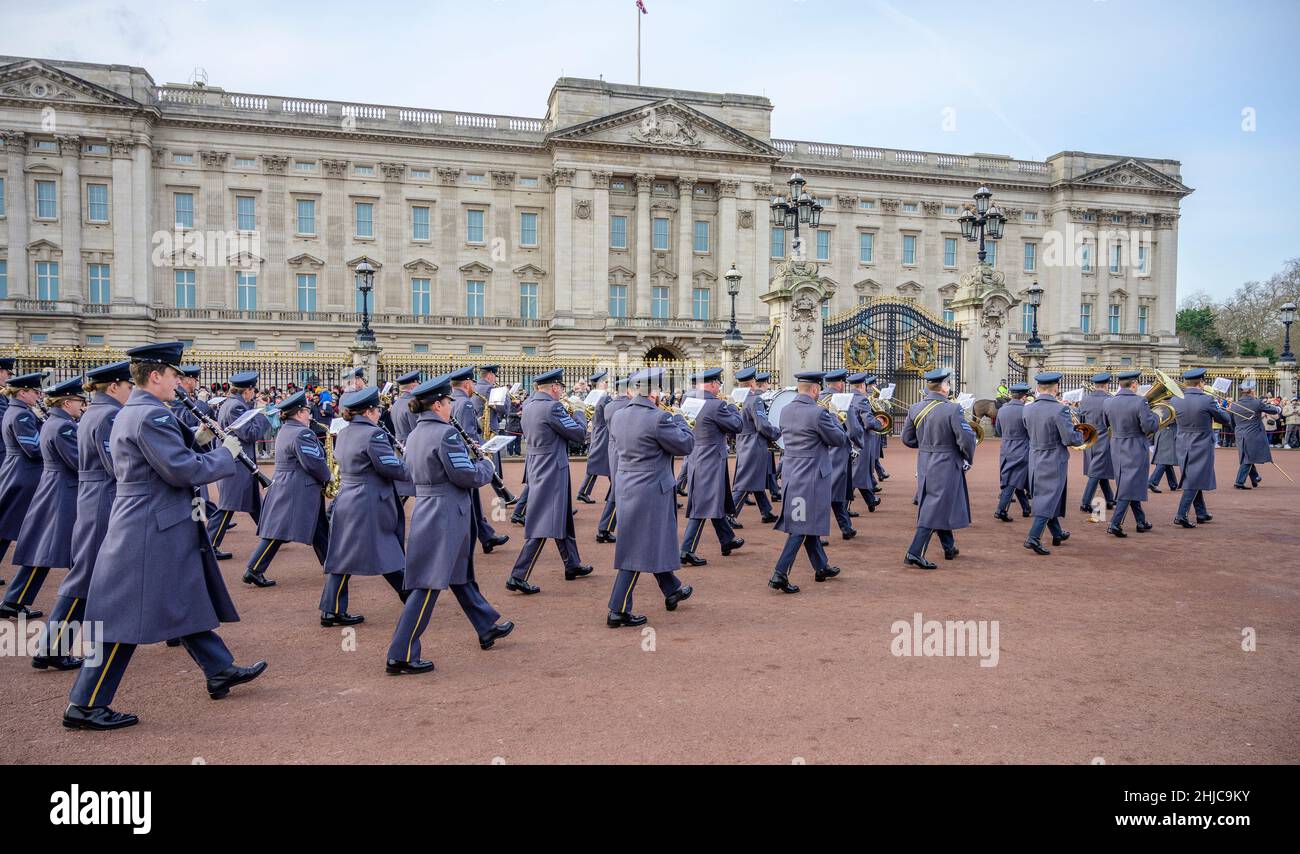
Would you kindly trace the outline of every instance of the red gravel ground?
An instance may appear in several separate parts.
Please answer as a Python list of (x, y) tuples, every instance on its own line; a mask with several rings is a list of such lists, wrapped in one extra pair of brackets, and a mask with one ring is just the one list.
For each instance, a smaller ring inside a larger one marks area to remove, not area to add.
[[(1294, 763), (1300, 760), (1300, 575), (1297, 488), (1269, 466), (1258, 491), (1231, 490), (1236, 451), (1218, 451), (1219, 490), (1208, 495), (1214, 522), (1188, 532), (1171, 526), (1175, 494), (1150, 496), (1151, 533), (1117, 541), (1074, 508), (1066, 524), (1075, 536), (1050, 557), (1035, 557), (1020, 546), (1029, 521), (996, 522), (997, 442), (984, 443), (970, 476), (975, 526), (957, 533), (961, 555), (931, 571), (905, 569), (900, 561), (913, 529), (914, 455), (895, 440), (888, 447), (884, 505), (873, 515), (858, 501), (857, 540), (831, 538), (830, 559), (845, 570), (841, 578), (816, 585), (803, 555), (792, 574), (804, 591), (787, 597), (765, 586), (782, 539), (746, 507), (743, 551), (723, 559), (708, 528), (700, 549), (709, 566), (682, 572), (696, 596), (669, 615), (649, 578), (638, 586), (637, 610), (650, 616), (653, 637), (603, 626), (614, 547), (593, 543), (599, 506), (578, 505), (577, 528), (582, 555), (597, 571), (586, 579), (565, 583), (554, 547), (548, 546), (533, 575), (543, 594), (526, 598), (502, 588), (522, 538), (521, 527), (498, 524), (513, 540), (476, 564), (485, 595), (518, 627), (512, 636), (484, 653), (450, 594), (440, 600), (424, 644), (438, 671), (424, 676), (387, 677), (383, 661), (400, 605), (381, 578), (355, 580), (352, 611), (366, 614), (353, 651), (344, 651), (342, 631), (317, 624), (320, 570), (307, 546), (285, 546), (270, 572), (280, 586), (258, 591), (239, 582), (256, 533), (245, 515), (225, 542), (237, 557), (221, 565), (244, 621), (220, 630), (241, 663), (267, 658), (268, 674), (218, 703), (207, 699), (199, 671), (182, 650), (156, 645), (138, 651), (114, 706), (141, 715), (140, 726), (113, 734), (66, 732), (58, 722), (73, 675), (31, 670), (27, 659), (0, 658), (0, 738), (8, 747), (4, 761), (23, 763), (412, 763), (421, 762), (1108, 763)], [(997, 620), (1000, 640), (997, 667), (982, 667), (976, 657), (895, 657), (891, 624), (920, 612), (926, 620)], [(55, 571), (37, 603), (48, 611), (63, 572)], [(1072, 508), (1081, 492), (1080, 457), (1074, 454), (1070, 490)], [(1300, 453), (1280, 453), (1281, 464), (1300, 480)], [(516, 489), (522, 466), (509, 461), (506, 478)], [(1257, 651), (1242, 650), (1247, 627), (1256, 633)], [(573, 465), (573, 483), (580, 484), (583, 463)]]

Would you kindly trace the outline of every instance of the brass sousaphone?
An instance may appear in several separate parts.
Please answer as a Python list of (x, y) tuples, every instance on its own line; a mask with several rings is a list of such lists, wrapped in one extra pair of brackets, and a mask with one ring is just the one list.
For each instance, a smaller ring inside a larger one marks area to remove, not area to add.
[(1173, 397), (1182, 398), (1183, 394), (1180, 386), (1173, 379), (1158, 369), (1152, 368), (1158, 380), (1145, 393), (1144, 398), (1152, 411), (1159, 420), (1158, 429), (1164, 429), (1174, 422), (1176, 418), (1176, 412), (1168, 400)]

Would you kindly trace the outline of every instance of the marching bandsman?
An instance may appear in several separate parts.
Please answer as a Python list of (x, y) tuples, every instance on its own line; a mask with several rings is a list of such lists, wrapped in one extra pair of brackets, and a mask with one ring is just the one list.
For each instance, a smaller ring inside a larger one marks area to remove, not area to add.
[[(881, 434), (879, 438), (879, 443), (876, 449), (876, 455), (873, 465), (876, 481), (882, 481), (888, 479), (889, 475), (884, 468), (883, 463), (884, 449), (887, 445), (889, 434)], [(866, 381), (866, 393), (873, 398), (880, 395), (879, 381), (877, 376), (871, 374)]]
[(1028, 383), (1014, 383), (1008, 387), (1009, 400), (998, 410), (997, 421), (1001, 434), (999, 453), (1000, 483), (1000, 492), (997, 510), (993, 517), (1005, 522), (1013, 522), (1007, 511), (1013, 498), (1018, 502), (1024, 518), (1031, 515), (1029, 498), (1027, 490), (1030, 441), (1025, 424), (1025, 399), (1029, 390)]
[(1172, 491), (1177, 489), (1178, 481), (1174, 468), (1177, 463), (1177, 419), (1173, 418), (1165, 427), (1159, 429), (1154, 438), (1151, 457), (1152, 469), (1147, 488), (1153, 493), (1162, 493), (1159, 484), (1162, 475), (1167, 481), (1168, 488)]
[(47, 417), (40, 429), (39, 446), (43, 469), (17, 538), (13, 560), (21, 569), (17, 572), (0, 608), (0, 617), (10, 618), (24, 613), (30, 620), (42, 614), (29, 608), (38, 595), (51, 568), (65, 569), (71, 566), (72, 531), (76, 516), (76, 494), (78, 471), (77, 421), (82, 414), (86, 401), (83, 389), (84, 377), (77, 376), (46, 389)]
[(540, 592), (540, 588), (530, 583), (529, 578), (546, 539), (554, 539), (563, 561), (565, 581), (589, 575), (593, 567), (582, 564), (575, 538), (568, 459), (568, 444), (585, 442), (586, 428), (573, 419), (559, 401), (564, 395), (563, 370), (557, 369), (534, 376), (534, 393), (523, 404), (522, 425), (525, 441), (525, 480), (531, 491), (531, 503), (525, 522), (525, 541), (506, 584), (506, 589), (530, 595)]
[[(404, 446), (409, 435), (415, 424), (415, 416), (409, 408), (413, 390), (420, 382), (420, 371), (411, 371), (396, 378), (395, 382), (401, 391), (392, 402), (389, 412), (394, 437)], [(415, 494), (414, 483), (399, 481), (395, 483), (401, 503), (404, 507), (407, 499)]]
[[(768, 419), (766, 404), (757, 388), (759, 373), (754, 367), (738, 370), (735, 376), (738, 383), (750, 389), (741, 409), (742, 429), (736, 437), (736, 457), (733, 501), (736, 517), (742, 511), (748, 495), (752, 494), (760, 512), (762, 523), (773, 523), (779, 518), (774, 512), (766, 491), (772, 463), (770, 444), (780, 437), (780, 431)], [(761, 374), (765, 379), (771, 375)]]
[(491, 482), (495, 470), (490, 459), (471, 460), (470, 452), (450, 421), (452, 388), (449, 376), (440, 376), (414, 388), (408, 410), (418, 419), (405, 444), (407, 462), (416, 490), (404, 582), (408, 596), (387, 654), (387, 672), (394, 675), (434, 671), (434, 662), (421, 658), (421, 637), (427, 626), (440, 591), (450, 588), (477, 634), (481, 649), (487, 650), (513, 630), (513, 622), (497, 623), (501, 615), (485, 600), (474, 577), (474, 534), (470, 519), (470, 508), (478, 489)]
[(1083, 396), (1079, 409), (1081, 421), (1097, 427), (1098, 438), (1091, 448), (1083, 451), (1084, 472), (1088, 479), (1079, 509), (1091, 513), (1093, 498), (1099, 484), (1108, 510), (1114, 508), (1116, 504), (1110, 481), (1116, 476), (1110, 450), (1110, 432), (1105, 413), (1105, 404), (1112, 396), (1107, 392), (1112, 375), (1108, 372), (1101, 372), (1092, 376), (1093, 390)]
[[(490, 405), (490, 394), (496, 386), (496, 382), (500, 369), (500, 365), (479, 365), (480, 379), (474, 384), (472, 398), (480, 424), (485, 406), (491, 409), (488, 425), (490, 432), (494, 435), (500, 432), (502, 423), (509, 418), (511, 404), (508, 396), (502, 405)], [(508, 491), (493, 485), (494, 492), (504, 503), (508, 498)], [(503, 471), (500, 452), (491, 457), (497, 472)], [(480, 441), (488, 438), (484, 436)]]
[(851, 457), (851, 464), (848, 494), (851, 501), (854, 490), (858, 491), (867, 503), (868, 511), (874, 513), (880, 501), (875, 492), (876, 488), (874, 461), (879, 451), (881, 436), (877, 431), (883, 428), (883, 423), (874, 412), (867, 390), (868, 381), (875, 378), (865, 372), (848, 376), (848, 381), (853, 397), (846, 421), (851, 444), (858, 452), (857, 457)]
[[(210, 430), (205, 429), (199, 416), (192, 412), (183, 404), (178, 395), (168, 405), (178, 422), (186, 426), (194, 433), (197, 441), (201, 432), (207, 441), (196, 444), (195, 450), (205, 454), (219, 446)], [(200, 413), (215, 420), (217, 416), (207, 401), (202, 400), (197, 396), (198, 381), (202, 368), (197, 365), (181, 365), (180, 386)], [(216, 504), (211, 501), (209, 484), (203, 484), (200, 488), (200, 493), (205, 503), (205, 512), (209, 519), (218, 512)]]
[(194, 515), (197, 485), (233, 475), (241, 447), (237, 437), (226, 438), (223, 452), (202, 455), (194, 452), (166, 404), (176, 394), (183, 343), (172, 342), (128, 349), (135, 388), (114, 422), (109, 446), (117, 487), (102, 549), (98, 551), (87, 595), (86, 620), (100, 625), (98, 653), (83, 666), (70, 693), (63, 719), (64, 727), (100, 730), (118, 729), (138, 723), (137, 716), (114, 711), (109, 707), (136, 646), (177, 638), (204, 673), (210, 698), (226, 697), (232, 687), (257, 679), (267, 667), (264, 661), (241, 668), (214, 629), (221, 623), (240, 619), (213, 556), (206, 532)]
[(66, 654), (72, 642), (72, 627), (82, 621), (95, 562), (106, 536), (116, 489), (111, 453), (110, 436), (115, 419), (131, 394), (130, 361), (119, 361), (88, 370), (83, 390), (90, 394), (90, 401), (77, 426), (78, 485), (76, 495), (76, 518), (71, 534), (72, 549), (70, 570), (60, 586), (50, 616), (48, 642), (44, 654), (33, 659), (33, 667), (66, 670), (82, 666), (82, 660)]
[(276, 582), (266, 577), (265, 573), (284, 542), (295, 542), (312, 545), (318, 562), (323, 566), (326, 560), (329, 541), (329, 523), (323, 495), (324, 486), (332, 480), (323, 445), (310, 428), (310, 414), (304, 390), (284, 398), (277, 406), (281, 417), (281, 427), (276, 437), (274, 477), (267, 493), (257, 530), (260, 541), (249, 559), (242, 582), (259, 587), (275, 586)]
[(782, 512), (775, 528), (788, 536), (768, 586), (789, 594), (798, 593), (800, 588), (789, 581), (789, 572), (800, 547), (805, 549), (814, 570), (815, 581), (822, 582), (839, 574), (839, 567), (830, 566), (820, 538), (828, 533), (831, 508), (831, 485), (834, 475), (829, 450), (847, 445), (848, 439), (836, 416), (817, 404), (824, 371), (796, 373), (797, 395), (780, 413), (779, 425), (784, 443)]
[[(689, 468), (686, 515), (688, 520), (680, 551), (681, 565), (701, 566), (708, 562), (696, 553), (705, 520), (710, 520), (720, 542), (722, 554), (727, 556), (744, 545), (744, 540), (735, 536), (730, 519), (736, 512), (728, 475), (728, 436), (739, 434), (743, 424), (741, 412), (716, 396), (721, 388), (722, 368), (707, 369), (696, 375), (697, 396), (705, 401), (694, 421), (694, 446), (687, 460)], [(625, 510), (625, 518), (631, 518)]]
[(628, 380), (636, 395), (620, 411), (609, 427), (617, 450), (618, 482), (625, 516), (634, 520), (616, 543), (614, 566), (617, 572), (608, 605), (607, 626), (611, 628), (642, 626), (647, 618), (633, 612), (633, 591), (641, 573), (653, 573), (670, 612), (692, 595), (692, 587), (683, 585), (674, 572), (679, 565), (676, 536), (677, 507), (673, 486), (672, 457), (690, 454), (697, 440), (681, 415), (672, 415), (657, 407), (664, 369), (648, 368), (633, 374)]
[[(1239, 468), (1233, 486), (1238, 489), (1246, 489), (1259, 486), (1261, 479), (1255, 465), (1273, 462), (1268, 436), (1264, 429), (1261, 416), (1265, 414), (1281, 415), (1283, 410), (1269, 404), (1255, 395), (1256, 381), (1251, 378), (1240, 382), (1240, 394), (1233, 406), (1238, 414), (1234, 415), (1235, 433), (1239, 454)], [(1255, 417), (1245, 417), (1245, 410), (1253, 412)], [(1244, 486), (1248, 475), (1251, 481), (1251, 487)]]
[[(13, 374), (16, 364), (16, 359), (12, 357), (0, 357), (0, 424), (3, 424), (3, 417), (9, 402), (9, 396), (3, 392)], [(0, 468), (2, 468), (6, 453), (5, 445), (0, 440)], [(0, 560), (3, 560), (4, 553), (0, 550)], [(0, 584), (5, 583), (0, 578)]]
[(1149, 468), (1147, 446), (1148, 436), (1157, 432), (1158, 419), (1142, 396), (1135, 393), (1134, 386), (1141, 372), (1132, 370), (1117, 373), (1116, 378), (1120, 386), (1119, 390), (1104, 402), (1104, 413), (1111, 432), (1110, 451), (1116, 476), (1116, 505), (1107, 528), (1109, 534), (1122, 538), (1127, 536), (1121, 526), (1131, 504), (1137, 532), (1146, 532), (1153, 527), (1146, 519), (1141, 503), (1147, 498)]
[(41, 477), (42, 461), (40, 442), (41, 421), (32, 408), (39, 403), (42, 373), (30, 373), (7, 378), (3, 394), (8, 402), (0, 428), (6, 452), (0, 468), (0, 562), (4, 558), (10, 544), (17, 539)]
[[(852, 539), (856, 534), (849, 515), (848, 503), (852, 449), (850, 443), (846, 441), (845, 445), (830, 449), (830, 455), (834, 472), (831, 493), (831, 506), (834, 517), (844, 540)], [(824, 377), (824, 389), (821, 396), (823, 404), (835, 415), (835, 420), (848, 437), (847, 416), (842, 422), (830, 407), (830, 401), (834, 394), (843, 393), (848, 373), (844, 370), (834, 370), (826, 373)]]
[[(595, 405), (591, 422), (591, 437), (588, 449), (586, 471), (582, 485), (577, 494), (577, 500), (587, 504), (596, 503), (590, 496), (597, 477), (610, 478), (607, 426), (604, 415), (605, 397)], [(603, 370), (589, 377), (589, 384), (593, 390), (602, 390), (607, 388), (606, 378), (608, 372)]]
[[(684, 457), (675, 484), (675, 490), (677, 494), (683, 497), (687, 495), (687, 488), (690, 462), (689, 457)], [(679, 408), (684, 400), (690, 398), (701, 398), (702, 394), (697, 386), (697, 374), (689, 377), (690, 388), (681, 393), (676, 404)]]
[(363, 615), (348, 613), (349, 582), (354, 575), (382, 575), (405, 603), (407, 597), (403, 586), (405, 519), (393, 483), (410, 478), (409, 471), (397, 455), (387, 432), (379, 425), (380, 407), (378, 388), (372, 386), (344, 394), (340, 400), (341, 416), (350, 423), (337, 434), (334, 455), (340, 471), (341, 485), (333, 506), (326, 559), (324, 563), (325, 583), (320, 601), (321, 627), (356, 625), (364, 621)]
[(1068, 407), (1056, 398), (1062, 374), (1058, 372), (1041, 372), (1035, 376), (1037, 392), (1035, 401), (1024, 408), (1023, 418), (1030, 444), (1028, 488), (1032, 503), (1033, 521), (1024, 547), (1040, 555), (1049, 555), (1050, 551), (1040, 544), (1044, 529), (1051, 530), (1053, 546), (1059, 546), (1069, 538), (1069, 532), (1063, 530), (1059, 520), (1066, 512), (1069, 458), (1069, 447), (1084, 442), (1083, 435), (1074, 427)]
[[(481, 431), (481, 413), (476, 404), (472, 367), (463, 367), (446, 375), (452, 386), (452, 417), (470, 441), (480, 445), (485, 439)], [(498, 535), (487, 519), (482, 507), (480, 493), (476, 490), (471, 504), (472, 520), (476, 535), (484, 554), (490, 554), (496, 547), (509, 541), (509, 535)]]
[[(260, 487), (255, 474), (240, 466), (231, 477), (218, 481), (217, 513), (209, 520), (208, 529), (214, 552), (218, 560), (230, 559), (231, 555), (219, 549), (234, 512), (247, 512), (255, 524), (259, 521), (261, 509)], [(232, 394), (219, 406), (219, 425), (240, 440), (245, 454), (251, 459), (256, 460), (256, 442), (270, 431), (270, 421), (262, 412), (252, 417), (239, 427), (232, 430), (231, 425), (245, 414), (256, 397), (257, 372), (251, 370), (234, 374), (229, 379)]]
[[(1175, 409), (1178, 425), (1176, 448), (1176, 461), (1181, 473), (1179, 484), (1182, 493), (1174, 520), (1175, 524), (1184, 528), (1195, 528), (1196, 524), (1212, 521), (1202, 493), (1216, 489), (1214, 465), (1215, 440), (1213, 424), (1217, 423), (1226, 428), (1233, 427), (1234, 417), (1218, 406), (1214, 397), (1202, 389), (1206, 373), (1206, 368), (1194, 368), (1182, 373), (1184, 396), (1170, 398), (1169, 403)], [(1194, 507), (1197, 522), (1188, 521), (1187, 512)]]
[(903, 562), (929, 571), (937, 567), (924, 556), (932, 535), (937, 532), (946, 560), (954, 560), (959, 554), (952, 531), (969, 526), (971, 517), (965, 474), (973, 462), (976, 443), (974, 431), (966, 420), (961, 405), (949, 400), (951, 368), (939, 368), (923, 374), (928, 390), (910, 409), (901, 432), (901, 440), (905, 446), (917, 449), (917, 492), (918, 512), (916, 532)]
[(600, 543), (616, 543), (617, 506), (615, 485), (617, 469), (617, 453), (613, 434), (609, 429), (613, 415), (629, 404), (634, 391), (628, 386), (628, 376), (614, 379), (615, 394), (597, 404), (597, 410), (603, 410), (602, 416), (606, 427), (606, 456), (610, 482), (598, 526), (596, 541)]

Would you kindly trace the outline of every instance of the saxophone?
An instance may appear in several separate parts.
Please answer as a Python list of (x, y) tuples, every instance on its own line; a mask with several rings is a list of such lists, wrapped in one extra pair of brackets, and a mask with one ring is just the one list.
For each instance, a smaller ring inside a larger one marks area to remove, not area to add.
[(325, 439), (325, 453), (327, 466), (331, 474), (331, 480), (324, 486), (324, 495), (328, 500), (336, 497), (340, 489), (341, 483), (341, 473), (334, 454), (334, 434), (327, 431)]

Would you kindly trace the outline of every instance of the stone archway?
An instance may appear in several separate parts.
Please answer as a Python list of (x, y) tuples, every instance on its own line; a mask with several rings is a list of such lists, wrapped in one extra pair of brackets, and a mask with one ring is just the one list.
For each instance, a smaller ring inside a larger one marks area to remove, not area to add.
[(649, 349), (644, 356), (645, 361), (666, 360), (679, 360), (684, 358), (683, 354), (670, 347), (663, 345), (657, 345)]

